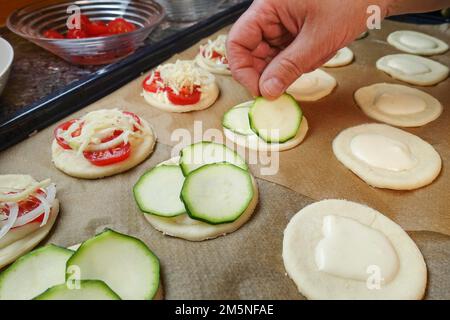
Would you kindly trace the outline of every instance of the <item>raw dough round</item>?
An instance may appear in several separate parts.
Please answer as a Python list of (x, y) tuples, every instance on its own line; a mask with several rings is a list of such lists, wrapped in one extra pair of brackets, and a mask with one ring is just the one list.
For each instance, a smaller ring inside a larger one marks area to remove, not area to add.
[(429, 86), (434, 85), (444, 80), (448, 77), (449, 71), (448, 67), (430, 59), (409, 54), (394, 54), (381, 57), (376, 63), (377, 68), (385, 72), (394, 78), (416, 85), (423, 86)]
[(399, 30), (401, 31), (396, 31), (390, 34), (387, 39), (388, 43), (400, 50), (408, 53), (422, 55), (432, 55), (439, 54), (443, 53), (447, 51), (449, 47), (444, 41), (420, 32), (404, 30)]
[[(150, 105), (160, 109), (164, 111), (177, 113), (181, 113), (195, 111), (203, 110), (208, 108), (214, 104), (218, 97), (220, 92), (218, 87), (215, 82), (207, 86), (203, 86), (200, 101), (195, 104), (189, 105), (175, 105), (170, 102), (167, 98), (165, 92), (157, 93), (151, 93), (144, 90), (142, 94), (145, 99)], [(163, 102), (156, 97), (161, 96), (163, 100), (167, 101)]]
[[(256, 182), (252, 175), (252, 177), (254, 196), (244, 213), (234, 222), (216, 225), (209, 224), (204, 222), (192, 219), (187, 214), (183, 214), (175, 217), (167, 218), (143, 213), (148, 222), (156, 229), (166, 235), (185, 239), (191, 241), (201, 241), (211, 239), (231, 233), (237, 230), (249, 220), (253, 213), (258, 202), (258, 188)], [(179, 157), (175, 157), (159, 164), (159, 165), (168, 164), (178, 164), (179, 161)]]
[[(427, 268), (420, 250), (404, 230), (394, 222), (379, 212), (364, 205), (344, 200), (324, 200), (312, 204), (299, 211), (291, 220), (284, 231), (283, 246), (283, 259), (286, 271), (290, 277), (295, 283), (302, 294), (309, 299), (421, 299), (425, 292), (427, 280)], [(322, 232), (323, 218), (330, 215), (352, 219), (362, 224), (379, 231), (387, 237), (396, 253), (399, 261), (399, 268), (393, 279), (387, 283), (382, 283), (379, 289), (369, 289), (365, 281), (355, 280), (337, 276), (318, 270), (315, 260), (315, 248), (324, 237)]]
[(49, 218), (46, 224), (42, 227), (20, 239), (0, 249), (0, 269), (14, 261), (18, 258), (31, 250), (43, 240), (48, 234), (52, 228), (55, 222), (59, 212), (59, 202), (56, 198), (52, 204)]
[(347, 48), (349, 47), (345, 47), (337, 51), (335, 56), (323, 65), (323, 67), (328, 67), (328, 68), (345, 66), (351, 64), (354, 58), (354, 54), (351, 49)]
[[(338, 160), (368, 184), (375, 187), (399, 190), (413, 190), (427, 185), (434, 181), (441, 171), (442, 162), (440, 156), (430, 144), (414, 135), (399, 129), (383, 124), (364, 124), (346, 129), (339, 134), (333, 141), (333, 151)], [(372, 154), (376, 158), (371, 160), (372, 164), (358, 156), (352, 151), (352, 143), (356, 141), (354, 137), (367, 137), (385, 139), (394, 144), (387, 147), (374, 146)], [(404, 166), (404, 168), (387, 168), (375, 165), (376, 161), (380, 164)], [(399, 162), (392, 163), (395, 156)]]
[(106, 166), (96, 166), (92, 164), (82, 155), (78, 155), (77, 151), (64, 149), (54, 140), (52, 144), (52, 161), (57, 168), (67, 174), (74, 177), (86, 179), (96, 179), (114, 175), (128, 170), (136, 166), (147, 158), (153, 151), (156, 141), (156, 136), (152, 129), (149, 125), (147, 121), (141, 118), (142, 124), (144, 127), (148, 128), (148, 134), (143, 138), (139, 140), (133, 137), (130, 137), (129, 141), (131, 145), (131, 155), (125, 160), (121, 162)]
[(385, 83), (379, 83), (373, 85), (361, 88), (355, 92), (355, 100), (364, 113), (368, 116), (376, 120), (397, 126), (406, 127), (415, 127), (422, 126), (438, 118), (441, 114), (443, 109), (441, 103), (432, 96), (420, 90), (402, 85)]
[(286, 91), (288, 93), (292, 95), (296, 100), (301, 101), (315, 101), (320, 99), (330, 94), (337, 85), (336, 79), (326, 72), (320, 69), (316, 69), (315, 71), (308, 73), (304, 74), (293, 83)]
[[(223, 127), (224, 133), (227, 139), (241, 147), (247, 148), (251, 150), (264, 152), (275, 151), (285, 151), (293, 148), (299, 145), (305, 138), (309, 128), (307, 120), (305, 116), (303, 116), (301, 124), (295, 137), (290, 140), (283, 143), (268, 143), (266, 142), (255, 134), (251, 135), (242, 135), (234, 132), (227, 128)], [(253, 101), (248, 101), (238, 105), (232, 108), (237, 108), (241, 107), (250, 106), (253, 104)]]

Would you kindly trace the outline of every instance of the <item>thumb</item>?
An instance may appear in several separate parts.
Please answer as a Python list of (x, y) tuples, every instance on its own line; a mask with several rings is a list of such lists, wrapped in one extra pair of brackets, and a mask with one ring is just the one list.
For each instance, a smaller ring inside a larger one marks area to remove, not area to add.
[(309, 41), (308, 37), (300, 33), (291, 44), (278, 54), (269, 64), (265, 69), (262, 74), (259, 81), (259, 86), (261, 94), (266, 98), (271, 99), (275, 99), (285, 92), (288, 87), (304, 73), (312, 71), (319, 67), (334, 55), (326, 52), (325, 48), (317, 48), (317, 41)]

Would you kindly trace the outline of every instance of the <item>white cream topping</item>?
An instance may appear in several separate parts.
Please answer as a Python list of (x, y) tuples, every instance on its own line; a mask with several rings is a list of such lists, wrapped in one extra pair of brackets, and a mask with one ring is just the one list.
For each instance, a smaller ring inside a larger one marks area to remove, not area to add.
[(399, 39), (400, 42), (405, 45), (412, 48), (423, 49), (432, 49), (437, 47), (438, 45), (436, 42), (428, 38), (419, 35), (403, 34)]
[(413, 168), (416, 164), (416, 160), (407, 145), (401, 142), (379, 134), (364, 133), (357, 135), (351, 140), (350, 147), (352, 153), (355, 157), (373, 167), (394, 171), (401, 171)]
[(395, 59), (390, 59), (387, 63), (388, 66), (401, 72), (408, 75), (418, 75), (428, 73), (432, 70), (426, 65), (417, 61), (414, 61), (410, 59), (404, 58), (393, 58)]
[(374, 104), (378, 109), (387, 114), (394, 115), (409, 115), (421, 112), (425, 110), (427, 106), (427, 103), (420, 96), (412, 94), (406, 93), (383, 93), (376, 97)]
[(380, 272), (381, 282), (385, 284), (388, 283), (394, 279), (399, 269), (399, 260), (397, 254), (390, 241), (383, 233), (379, 231), (350, 218), (333, 215), (328, 215), (323, 218), (322, 232), (324, 237), (319, 242), (315, 249), (315, 260), (318, 270), (341, 278), (359, 281), (366, 281), (372, 273), (374, 268)]

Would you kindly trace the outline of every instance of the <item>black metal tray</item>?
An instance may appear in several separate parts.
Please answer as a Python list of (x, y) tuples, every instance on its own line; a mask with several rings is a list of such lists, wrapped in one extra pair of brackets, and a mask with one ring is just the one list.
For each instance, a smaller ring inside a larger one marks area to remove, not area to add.
[(36, 132), (75, 112), (109, 94), (137, 77), (142, 73), (156, 66), (173, 55), (188, 48), (203, 38), (217, 31), (235, 21), (250, 5), (251, 1), (244, 1), (220, 12), (175, 34), (150, 45), (141, 48), (134, 54), (117, 63), (107, 66), (80, 80), (75, 82), (40, 100), (12, 115), (0, 120), (0, 151), (5, 149), (25, 139)]

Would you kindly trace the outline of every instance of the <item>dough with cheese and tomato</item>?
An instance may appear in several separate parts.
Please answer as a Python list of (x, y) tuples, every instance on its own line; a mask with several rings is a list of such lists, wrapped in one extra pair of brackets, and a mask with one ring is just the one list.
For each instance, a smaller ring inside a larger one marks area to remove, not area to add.
[(200, 46), (199, 52), (195, 60), (197, 64), (202, 68), (208, 71), (216, 74), (225, 75), (232, 75), (228, 63), (226, 49), (226, 45), (227, 35), (219, 35), (216, 39), (212, 40), (208, 40), (208, 43)]
[(215, 81), (214, 75), (207, 71), (197, 66), (194, 61), (178, 60), (174, 63), (169, 63), (161, 65), (148, 75), (143, 82), (143, 96), (147, 103), (164, 111), (179, 113), (203, 110), (212, 106), (219, 96), (219, 89)]
[(70, 176), (87, 179), (95, 179), (109, 176), (126, 171), (136, 166), (147, 158), (153, 151), (156, 141), (156, 136), (153, 130), (145, 120), (130, 112), (125, 112), (115, 109), (103, 109), (91, 112), (81, 118), (64, 123), (55, 129), (55, 138), (52, 144), (52, 161), (57, 168)]
[(49, 179), (39, 182), (28, 175), (9, 174), (5, 175), (0, 175), (0, 268), (4, 267), (32, 249), (47, 236), (55, 222), (59, 212), (59, 203), (56, 197), (56, 186)]

